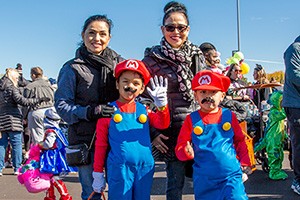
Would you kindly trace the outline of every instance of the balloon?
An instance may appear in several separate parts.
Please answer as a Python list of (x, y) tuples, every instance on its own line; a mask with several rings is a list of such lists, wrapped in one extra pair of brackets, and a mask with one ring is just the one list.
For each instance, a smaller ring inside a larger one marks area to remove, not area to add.
[(248, 64), (244, 62), (242, 62), (240, 66), (241, 71), (242, 70), (241, 74), (247, 74), (250, 70), (250, 68)]
[(234, 56), (233, 57), (239, 60), (239, 61), (244, 60), (244, 56), (242, 52), (238, 52), (234, 53)]
[(227, 58), (226, 64), (230, 65), (233, 64), (239, 64), (239, 60), (236, 58), (232, 57), (228, 59)]

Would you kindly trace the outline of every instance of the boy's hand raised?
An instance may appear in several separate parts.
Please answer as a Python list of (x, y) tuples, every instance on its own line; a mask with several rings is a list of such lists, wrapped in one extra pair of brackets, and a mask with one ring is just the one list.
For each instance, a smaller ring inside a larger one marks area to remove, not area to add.
[(154, 101), (154, 104), (159, 108), (166, 106), (168, 102), (167, 96), (168, 80), (167, 78), (163, 78), (161, 75), (159, 78), (155, 75), (153, 79), (152, 77), (150, 80), (151, 88), (147, 87), (147, 91)]

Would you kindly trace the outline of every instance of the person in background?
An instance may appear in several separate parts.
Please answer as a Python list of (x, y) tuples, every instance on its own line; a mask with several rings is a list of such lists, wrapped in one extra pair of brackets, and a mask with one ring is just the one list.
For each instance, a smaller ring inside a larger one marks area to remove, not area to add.
[[(24, 149), (23, 154), (25, 160), (26, 158), (27, 160), (30, 147), (31, 139), (30, 135), (30, 131), (28, 127), (28, 124), (26, 119), (23, 119), (23, 129), (24, 127), (23, 135)], [(24, 94), (24, 88), (31, 82), (23, 77), (23, 71), (21, 62), (16, 64), (16, 69), (17, 69), (20, 75), (18, 83), (18, 87), (22, 94)], [(23, 116), (27, 116), (28, 115), (28, 111), (27, 107), (22, 107), (22, 110)]]
[(18, 174), (18, 169), (21, 165), (22, 159), (22, 143), (23, 121), (23, 117), (21, 109), (21, 106), (34, 106), (40, 103), (50, 101), (50, 99), (45, 97), (39, 98), (25, 98), (21, 93), (18, 87), (19, 74), (17, 70), (12, 68), (7, 68), (5, 76), (0, 79), (0, 130), (1, 134), (0, 143), (0, 176), (3, 176), (2, 172), (4, 165), (4, 161), (5, 151), (9, 140), (12, 147), (12, 159), (15, 176)]
[(292, 159), (294, 174), (295, 176), (292, 183), (291, 189), (300, 196), (300, 89), (299, 91), (300, 85), (300, 34), (292, 44), (288, 47), (284, 53), (285, 73), (282, 106), (284, 107), (286, 114), (290, 131), (291, 142), (292, 148)]
[(222, 65), (220, 65), (220, 53), (219, 53), (214, 45), (208, 42), (203, 42), (199, 47), (203, 53), (204, 57), (205, 57), (206, 65), (206, 69), (221, 74), (223, 74), (223, 71), (224, 69)]
[[(199, 47), (191, 43), (188, 39), (189, 31), (190, 33), (189, 19), (186, 7), (182, 4), (177, 2), (171, 1), (164, 6), (164, 15), (161, 28), (163, 36), (159, 45), (154, 46), (150, 48), (146, 48), (143, 60), (152, 77), (153, 75), (167, 77), (169, 87), (167, 93), (171, 119), (171, 123), (168, 129), (162, 130), (152, 130), (151, 133), (154, 157), (156, 160), (165, 161), (166, 165), (167, 181), (167, 187), (166, 192), (167, 200), (181, 200), (185, 177), (185, 170), (186, 162), (179, 161), (175, 154), (175, 147), (180, 128), (184, 120), (186, 115), (193, 111), (197, 108), (191, 88), (191, 81), (196, 73), (204, 68), (205, 64), (205, 59)], [(145, 92), (142, 96), (150, 99), (149, 95)]]
[(33, 67), (30, 72), (31, 76), (32, 82), (27, 85), (24, 90), (24, 96), (27, 98), (37, 98), (46, 97), (50, 99), (50, 101), (48, 102), (44, 102), (40, 104), (33, 106), (29, 107), (28, 115), (26, 116), (27, 118), (28, 127), (30, 131), (31, 137), (31, 143), (36, 144), (44, 140), (44, 130), (43, 123), (44, 115), (46, 110), (54, 105), (54, 91), (49, 82), (43, 78), (44, 74), (43, 75), (43, 70), (39, 67)]
[[(88, 18), (84, 23), (81, 34), (83, 42), (77, 50), (75, 57), (64, 64), (59, 73), (57, 85), (58, 87), (55, 93), (55, 108), (63, 120), (69, 124), (68, 135), (69, 145), (84, 144), (90, 145), (96, 128), (97, 119), (104, 117), (110, 118), (114, 112), (114, 108), (107, 103), (115, 101), (118, 97), (118, 92), (115, 86), (115, 80), (113, 73), (116, 64), (124, 60), (123, 58), (108, 46), (111, 36), (112, 21), (104, 15), (95, 15)], [(86, 200), (93, 191), (92, 185), (93, 179), (94, 144), (91, 150), (91, 164), (80, 166), (78, 168), (79, 179), (82, 189), (81, 198)], [(101, 199), (100, 194), (96, 194), (92, 199)]]
[[(151, 150), (150, 131), (149, 126), (153, 126), (158, 129), (164, 129), (168, 127), (170, 122), (169, 110), (167, 104), (167, 78), (159, 77), (150, 78), (150, 75), (142, 61), (130, 59), (120, 63), (115, 67), (116, 86), (119, 91), (119, 99), (111, 104), (118, 108), (112, 118), (102, 118), (97, 121), (97, 137), (95, 147), (94, 170), (93, 175), (94, 179), (93, 186), (95, 192), (101, 192), (105, 189), (104, 166), (107, 173), (107, 177), (109, 188), (107, 197), (111, 200), (129, 199), (127, 200), (150, 200), (151, 189), (153, 180), (154, 168), (154, 161)], [(154, 100), (154, 104), (159, 109), (155, 113), (134, 99), (143, 92), (150, 79), (151, 88), (146, 88)], [(108, 159), (106, 156), (108, 151)], [(106, 159), (107, 163), (105, 168)]]
[(236, 100), (241, 102), (244, 101), (249, 101), (250, 99), (250, 98), (247, 92), (247, 89), (237, 89), (243, 87), (247, 86), (246, 85), (245, 82), (241, 80), (242, 76), (241, 71), (242, 73), (242, 71), (238, 63), (234, 63), (232, 64), (231, 64), (226, 75), (226, 76), (230, 78), (231, 83), (229, 89), (228, 93), (227, 91), (227, 96), (231, 97), (231, 99)]
[(225, 96), (230, 84), (229, 78), (209, 70), (204, 70), (196, 74), (192, 82), (192, 88), (195, 93), (195, 97), (201, 108), (187, 116), (181, 128), (176, 147), (176, 154), (179, 159), (183, 161), (194, 159), (193, 172), (194, 192), (196, 200), (227, 199), (233, 199), (237, 200), (248, 199), (245, 190), (242, 179), (242, 171), (248, 174), (252, 173), (250, 161), (244, 135), (240, 127), (237, 119), (234, 113), (228, 109), (220, 108), (219, 105)]
[(18, 86), (21, 91), (22, 93), (23, 91), (23, 90), (26, 86), (26, 85), (30, 83), (30, 81), (26, 80), (23, 76), (23, 72), (22, 65), (21, 63), (17, 63), (16, 65), (16, 69), (17, 69), (20, 75), (19, 78), (18, 82)]
[[(253, 77), (256, 82), (253, 84), (268, 84), (269, 82), (267, 78), (267, 74), (266, 74), (265, 70), (262, 65), (258, 64), (257, 63), (255, 69), (254, 67)], [(272, 89), (270, 87), (268, 88), (254, 89), (253, 92), (253, 101), (258, 108), (258, 101), (260, 98), (260, 102), (267, 100), (268, 100), (269, 95), (272, 93)]]

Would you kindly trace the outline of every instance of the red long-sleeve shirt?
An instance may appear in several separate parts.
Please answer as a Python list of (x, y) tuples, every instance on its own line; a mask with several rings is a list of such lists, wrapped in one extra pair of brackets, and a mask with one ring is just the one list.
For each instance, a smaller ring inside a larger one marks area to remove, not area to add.
[[(250, 159), (248, 153), (248, 151), (245, 140), (245, 136), (243, 133), (235, 114), (233, 112), (232, 114), (232, 119), (231, 124), (234, 134), (233, 143), (234, 141), (234, 146), (236, 150), (238, 158), (239, 159), (242, 166), (251, 166)], [(188, 140), (190, 143), (192, 140), (192, 136), (193, 128), (192, 121), (190, 115), (188, 115), (185, 120), (180, 131), (175, 150), (178, 159), (183, 161), (193, 159), (192, 157), (188, 155), (185, 149)], [(200, 115), (204, 124), (216, 124), (221, 122), (222, 113), (222, 109), (221, 108), (215, 113), (208, 113), (202, 112), (199, 110)]]
[[(105, 160), (106, 158), (106, 154), (109, 142), (108, 139), (108, 131), (111, 118), (100, 118), (97, 123), (96, 130), (95, 154), (94, 157), (94, 171), (97, 172), (103, 172)], [(155, 112), (148, 110), (148, 113), (149, 125), (157, 129), (167, 129), (170, 123), (170, 116), (168, 107), (167, 106), (164, 110)], [(136, 104), (135, 102), (129, 103), (131, 104), (123, 103), (122, 103), (118, 101), (116, 102), (121, 112), (133, 113), (136, 112)]]

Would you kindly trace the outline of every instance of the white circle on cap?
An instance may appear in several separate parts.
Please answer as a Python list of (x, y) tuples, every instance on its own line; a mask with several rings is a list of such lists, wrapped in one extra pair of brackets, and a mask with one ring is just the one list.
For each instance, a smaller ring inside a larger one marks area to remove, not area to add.
[(129, 68), (138, 69), (139, 64), (138, 63), (137, 61), (133, 60), (128, 60), (126, 64), (126, 68)]
[(201, 85), (209, 85), (211, 82), (211, 77), (208, 75), (204, 75), (200, 77), (198, 82), (200, 86)]

